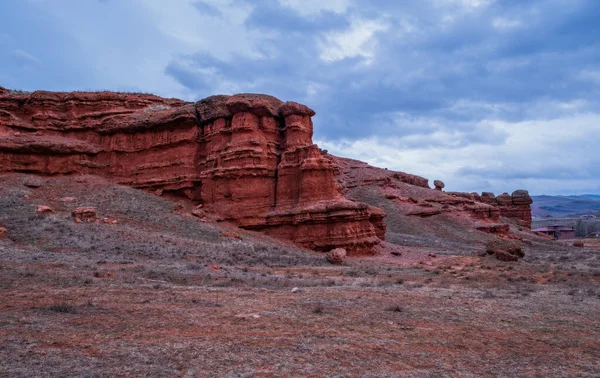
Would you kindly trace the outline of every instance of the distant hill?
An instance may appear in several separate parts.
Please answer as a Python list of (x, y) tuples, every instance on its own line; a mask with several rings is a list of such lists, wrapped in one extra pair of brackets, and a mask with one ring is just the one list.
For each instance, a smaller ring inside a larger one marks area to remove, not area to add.
[(550, 216), (556, 217), (572, 215), (595, 213), (600, 212), (600, 195), (594, 194), (584, 194), (586, 195), (568, 196), (552, 196), (546, 195), (532, 196), (533, 201), (532, 208), (532, 215), (537, 217)]

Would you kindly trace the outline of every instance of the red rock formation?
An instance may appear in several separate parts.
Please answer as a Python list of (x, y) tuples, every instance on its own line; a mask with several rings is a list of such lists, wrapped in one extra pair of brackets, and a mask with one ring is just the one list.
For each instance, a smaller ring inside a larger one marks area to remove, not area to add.
[(224, 220), (235, 222), (241, 227), (264, 231), (273, 236), (289, 239), (310, 248), (321, 250), (343, 247), (351, 254), (368, 253), (385, 233), (384, 214), (381, 210), (345, 199), (334, 179), (334, 165), (312, 142), (314, 112), (306, 106), (291, 102), (284, 103), (274, 97), (262, 95), (211, 96), (194, 104), (155, 96), (109, 93), (56, 93), (40, 91), (31, 94), (11, 92), (0, 88), (0, 172), (25, 172), (45, 175), (68, 174), (93, 174), (107, 177), (121, 184), (183, 196), (202, 204), (206, 211), (220, 214)]
[(501, 221), (501, 217), (516, 219), (524, 227), (530, 227), (531, 222), (530, 207), (531, 199), (526, 191), (515, 191), (512, 195), (504, 194), (497, 198), (491, 192), (480, 195), (476, 193), (442, 192), (443, 182), (434, 183), (439, 190), (430, 190), (426, 179), (416, 176), (370, 166), (362, 162), (329, 155), (336, 165), (336, 178), (346, 193), (361, 201), (384, 208), (387, 213), (388, 229), (394, 234), (431, 232), (434, 236), (449, 237), (444, 228), (450, 225), (463, 230), (476, 230), (491, 234), (506, 235), (510, 234), (510, 224)]
[[(529, 194), (526, 190), (515, 190), (512, 194), (504, 193), (496, 197), (493, 193), (487, 192), (483, 192), (481, 196), (479, 196), (475, 193), (469, 195), (474, 199), (479, 198), (480, 201), (495, 208), (494, 211), (500, 216), (517, 220), (522, 227), (531, 228), (531, 223), (532, 219), (530, 206), (533, 202)], [(451, 193), (458, 196), (470, 196), (466, 193)]]

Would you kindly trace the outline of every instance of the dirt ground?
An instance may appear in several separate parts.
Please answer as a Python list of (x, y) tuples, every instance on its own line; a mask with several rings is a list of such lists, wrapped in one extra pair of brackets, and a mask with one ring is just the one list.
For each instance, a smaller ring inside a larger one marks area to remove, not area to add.
[[(93, 177), (45, 179), (37, 189), (24, 186), (27, 175), (0, 176), (0, 226), (8, 229), (8, 237), (0, 240), (0, 376), (14, 377), (117, 376), (244, 377), (509, 377), (600, 377), (600, 240), (584, 240), (584, 247), (573, 247), (571, 242), (554, 242), (524, 235), (525, 259), (510, 263), (494, 260), (479, 244), (446, 245), (438, 250), (418, 245), (420, 238), (395, 231), (396, 244), (383, 243), (377, 255), (349, 259), (341, 266), (330, 265), (321, 254), (216, 222), (204, 223), (189, 214), (190, 209), (157, 196), (114, 185)], [(100, 215), (118, 220), (117, 224), (75, 223), (70, 212), (81, 205), (96, 206)], [(35, 212), (38, 205), (49, 205), (55, 211), (47, 216)]]

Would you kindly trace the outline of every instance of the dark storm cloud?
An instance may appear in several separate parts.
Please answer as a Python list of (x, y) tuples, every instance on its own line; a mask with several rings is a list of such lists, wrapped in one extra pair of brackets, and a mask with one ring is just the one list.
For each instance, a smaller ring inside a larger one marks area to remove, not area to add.
[[(575, 79), (585, 67), (595, 67), (600, 58), (600, 49), (594, 47), (597, 42), (589, 33), (599, 29), (597, 21), (600, 6), (590, 1), (568, 3), (555, 1), (550, 8), (547, 2), (498, 2), (486, 8), (463, 9), (463, 13), (458, 12), (456, 2), (400, 2), (384, 1), (356, 3), (342, 15), (329, 12), (321, 12), (310, 17), (304, 17), (272, 1), (264, 1), (255, 7), (247, 21), (248, 27), (277, 30), (277, 34), (267, 42), (264, 58), (237, 57), (227, 61), (219, 61), (206, 54), (182, 57), (193, 62), (195, 68), (214, 68), (222, 79), (241, 83), (242, 90), (273, 93), (284, 98), (306, 101), (317, 110), (320, 137), (335, 138), (342, 133), (347, 139), (403, 132), (401, 124), (390, 129), (389, 123), (375, 123), (401, 112), (417, 116), (440, 117), (446, 119), (446, 127), (460, 127), (465, 122), (475, 122), (492, 116), (514, 121), (526, 119), (532, 103), (543, 101), (568, 101), (578, 98), (586, 98), (595, 104), (599, 101), (597, 83)], [(366, 17), (388, 24), (386, 30), (375, 33), (372, 39), (375, 57), (368, 65), (362, 56), (351, 56), (333, 62), (321, 60), (319, 44), (328, 32), (348, 30), (350, 20)], [(174, 62), (166, 71), (190, 89), (198, 89), (198, 80), (183, 70), (173, 71)], [(506, 104), (503, 111), (486, 109), (477, 105), (483, 103)], [(311, 83), (317, 84), (315, 93), (307, 96), (305, 87)], [(457, 109), (455, 105), (460, 100), (473, 106)], [(444, 17), (455, 17), (451, 22)]]

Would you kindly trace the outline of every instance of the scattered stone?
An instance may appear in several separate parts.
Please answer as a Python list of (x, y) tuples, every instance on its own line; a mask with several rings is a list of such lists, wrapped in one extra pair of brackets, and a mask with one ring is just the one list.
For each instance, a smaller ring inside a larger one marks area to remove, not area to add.
[(105, 217), (106, 218), (102, 218), (102, 223), (107, 224), (109, 224), (114, 225), (118, 223), (118, 221), (117, 219), (113, 219)]
[(105, 271), (95, 271), (93, 275), (97, 278), (109, 278), (114, 276), (114, 274), (113, 272)]
[(221, 232), (220, 235), (222, 237), (238, 239), (242, 238), (241, 237), (240, 235), (234, 232), (224, 231), (225, 232)]
[(290, 290), (292, 291), (290, 292), (295, 293), (299, 291), (299, 288), (297, 287), (295, 287)]
[(522, 250), (520, 241), (497, 238), (486, 243), (486, 252), (490, 255), (494, 255), (498, 260), (503, 261), (516, 261), (520, 258), (524, 258), (524, 253)]
[(77, 201), (77, 198), (73, 197), (64, 197), (60, 199), (63, 202), (73, 202)]
[(256, 319), (260, 318), (260, 315), (255, 313), (252, 313), (248, 314), (239, 314), (235, 316), (235, 318), (243, 320), (249, 320)]
[(162, 196), (163, 192), (163, 190), (162, 189), (158, 189), (153, 193), (158, 196)]
[(440, 191), (445, 187), (445, 185), (442, 181), (438, 180), (434, 180), (434, 182), (435, 190)]
[(493, 234), (504, 235), (508, 234), (510, 229), (510, 225), (507, 223), (503, 223), (505, 224), (494, 224), (477, 226), (476, 229), (484, 232)]
[(23, 196), (23, 198), (27, 200), (31, 199), (31, 196), (26, 194), (26, 195)]
[(339, 265), (343, 264), (345, 258), (346, 258), (347, 254), (346, 250), (342, 248), (337, 248), (332, 250), (327, 253), (326, 258), (330, 263)]
[(38, 188), (42, 186), (43, 184), (44, 183), (40, 180), (36, 178), (29, 178), (24, 181), (24, 185), (27, 187), (32, 188)]
[(36, 212), (42, 214), (50, 214), (54, 212), (54, 211), (51, 207), (42, 205), (41, 205), (37, 207)]
[(432, 258), (436, 258), (437, 256), (437, 255), (433, 253), (429, 253), (428, 256), (428, 257)]
[(505, 262), (518, 261), (518, 256), (511, 254), (506, 251), (501, 250), (497, 250), (494, 254), (497, 260)]
[(208, 266), (209, 271), (210, 270), (214, 270), (217, 271), (221, 270), (221, 269), (219, 265), (210, 265), (212, 266)]
[(0, 239), (3, 239), (7, 237), (8, 235), (8, 230), (4, 227), (0, 227)]
[(387, 199), (397, 199), (398, 197), (397, 195), (388, 193), (383, 196)]
[(578, 240), (573, 243), (573, 246), (578, 247), (584, 247), (584, 242), (580, 240)]
[(86, 222), (90, 223), (92, 222), (96, 222), (97, 218), (97, 211), (96, 207), (79, 207), (72, 211), (72, 215), (77, 223)]
[(395, 256), (401, 256), (402, 254), (401, 252), (397, 251), (392, 251), (391, 254)]
[(408, 213), (407, 215), (412, 216), (428, 217), (436, 215), (441, 214), (441, 210), (431, 207), (424, 206), (419, 208), (418, 208)]
[(204, 216), (204, 212), (202, 209), (202, 205), (198, 205), (193, 209), (191, 213), (195, 216), (200, 218)]

